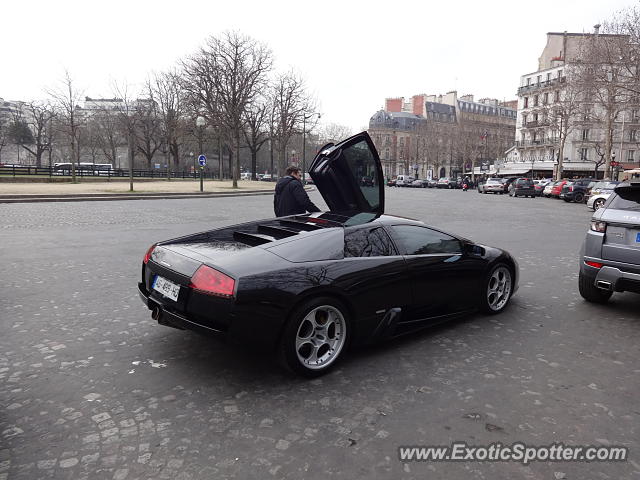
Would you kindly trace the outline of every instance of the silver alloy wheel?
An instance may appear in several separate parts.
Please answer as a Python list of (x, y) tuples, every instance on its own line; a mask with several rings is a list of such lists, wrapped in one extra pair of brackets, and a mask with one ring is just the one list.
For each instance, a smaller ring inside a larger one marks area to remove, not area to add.
[(337, 359), (345, 343), (346, 337), (346, 322), (341, 312), (336, 308), (330, 305), (321, 305), (311, 310), (304, 318), (300, 324), (296, 334), (295, 345), (297, 357), (301, 364), (310, 369), (314, 370), (325, 368)]
[(512, 285), (511, 274), (509, 270), (506, 266), (498, 266), (492, 273), (489, 279), (487, 289), (487, 302), (490, 309), (496, 312), (504, 308), (510, 297)]
[(594, 202), (593, 207), (594, 205), (594, 210), (596, 210), (600, 209), (604, 205), (605, 201), (604, 199), (596, 199)]

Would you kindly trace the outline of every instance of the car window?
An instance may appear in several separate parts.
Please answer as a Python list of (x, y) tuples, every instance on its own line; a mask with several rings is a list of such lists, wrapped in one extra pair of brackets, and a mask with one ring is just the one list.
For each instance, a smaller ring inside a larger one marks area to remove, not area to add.
[(367, 142), (363, 140), (347, 147), (342, 151), (347, 165), (356, 179), (366, 177), (371, 177), (371, 182), (361, 182), (360, 189), (362, 193), (372, 209), (378, 208), (380, 204), (380, 192), (377, 183), (377, 167), (376, 160), (371, 151)]
[(627, 210), (640, 211), (640, 188), (636, 187), (632, 187), (619, 187), (616, 189), (614, 197), (608, 207), (610, 209)]
[(362, 228), (349, 232), (345, 231), (345, 240), (344, 257), (362, 257), (385, 256), (397, 255), (389, 237), (382, 227), (374, 228)]
[(399, 225), (393, 227), (394, 233), (404, 252), (409, 255), (448, 253), (459, 253), (463, 250), (460, 241), (453, 237), (438, 231), (425, 227), (410, 225)]

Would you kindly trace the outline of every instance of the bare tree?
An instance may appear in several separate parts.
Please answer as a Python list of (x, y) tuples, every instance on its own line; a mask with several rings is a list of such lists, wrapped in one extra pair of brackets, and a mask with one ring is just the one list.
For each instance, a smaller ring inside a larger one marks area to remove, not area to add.
[(305, 88), (304, 81), (298, 76), (292, 72), (288, 72), (277, 77), (272, 87), (273, 119), (273, 128), (272, 137), (276, 142), (280, 156), (278, 164), (278, 173), (283, 172), (286, 167), (286, 154), (287, 146), (293, 134), (300, 130), (301, 123), (306, 112), (314, 110), (312, 102)]
[(604, 138), (605, 172), (605, 178), (611, 178), (611, 157), (616, 119), (624, 110), (630, 98), (634, 82), (623, 62), (624, 58), (622, 52), (626, 49), (630, 48), (628, 36), (615, 34), (619, 26), (613, 22), (605, 25), (605, 31), (610, 30), (614, 34), (594, 34), (589, 36), (583, 47), (575, 66), (575, 79), (584, 94), (585, 99), (591, 100), (594, 106), (592, 114), (601, 131)]
[(136, 134), (139, 119), (136, 114), (136, 110), (138, 102), (130, 93), (126, 84), (119, 85), (118, 83), (114, 83), (113, 88), (117, 100), (116, 105), (116, 113), (119, 127), (122, 133), (127, 140), (129, 159), (129, 169), (130, 191), (134, 191), (133, 180), (133, 175), (136, 147)]
[(272, 53), (266, 46), (249, 37), (236, 32), (226, 32), (220, 38), (210, 37), (205, 46), (183, 63), (186, 76), (186, 87), (197, 105), (204, 109), (211, 125), (218, 122), (228, 131), (232, 139), (234, 154), (233, 185), (236, 189), (240, 172), (240, 138), (242, 134), (244, 114), (266, 83), (266, 75), (272, 67)]
[(257, 156), (258, 152), (269, 138), (269, 115), (272, 110), (272, 107), (265, 98), (262, 98), (248, 107), (245, 112), (244, 119), (245, 128), (243, 132), (244, 138), (251, 153), (251, 174), (253, 180), (257, 180)]
[(36, 161), (36, 166), (42, 166), (42, 156), (49, 148), (49, 140), (46, 134), (47, 127), (55, 115), (53, 108), (50, 104), (37, 102), (30, 102), (25, 107), (28, 113), (28, 119), (27, 123), (31, 131), (33, 142), (32, 144), (22, 144), (21, 146), (35, 157)]
[(583, 119), (585, 114), (584, 105), (584, 98), (589, 94), (585, 87), (585, 83), (580, 77), (580, 71), (574, 67), (567, 65), (565, 68), (565, 77), (564, 86), (554, 93), (554, 101), (549, 103), (542, 109), (541, 114), (548, 124), (550, 133), (553, 139), (557, 139), (558, 143), (556, 180), (560, 180), (563, 176), (563, 172), (564, 152), (567, 139)]
[(122, 136), (117, 112), (104, 108), (94, 114), (93, 120), (97, 125), (97, 143), (106, 159), (116, 168), (120, 168), (118, 148), (126, 144), (126, 140)]
[(53, 99), (59, 111), (59, 115), (66, 134), (70, 143), (72, 182), (76, 183), (76, 163), (79, 159), (78, 152), (78, 136), (81, 122), (80, 115), (80, 100), (83, 94), (77, 90), (68, 70), (65, 72), (61, 87), (55, 90), (49, 90), (48, 93)]
[(149, 99), (139, 99), (136, 103), (134, 115), (138, 118), (135, 132), (136, 136), (136, 148), (144, 157), (147, 163), (147, 168), (151, 169), (151, 165), (155, 154), (160, 148), (163, 141), (161, 134), (161, 121), (154, 101)]
[(180, 157), (180, 150), (185, 132), (185, 123), (184, 118), (186, 107), (186, 101), (179, 74), (175, 69), (167, 72), (154, 74), (147, 82), (148, 97), (156, 104), (157, 113), (161, 120), (161, 131), (168, 156), (167, 160), (168, 174), (170, 179), (170, 156), (174, 161), (175, 168), (179, 169)]
[(353, 135), (351, 128), (347, 126), (334, 123), (330, 123), (323, 127), (320, 133), (320, 137), (324, 143), (336, 143), (345, 139)]

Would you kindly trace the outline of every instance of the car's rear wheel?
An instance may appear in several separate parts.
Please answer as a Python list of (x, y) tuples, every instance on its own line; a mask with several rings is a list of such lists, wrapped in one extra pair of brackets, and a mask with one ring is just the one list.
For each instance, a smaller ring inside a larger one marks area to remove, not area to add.
[(308, 377), (314, 377), (324, 374), (332, 368), (341, 356), (345, 348), (349, 333), (349, 327), (347, 310), (342, 303), (335, 299), (326, 297), (322, 297), (305, 302), (292, 313), (283, 333), (280, 344), (280, 356), (285, 366), (295, 373)]
[(584, 194), (580, 192), (574, 194), (574, 201), (577, 203), (582, 203), (584, 200)]
[(593, 204), (594, 210), (598, 210), (598, 209), (602, 208), (605, 202), (605, 199), (601, 198), (597, 199), (596, 199)]
[(606, 303), (612, 295), (611, 291), (601, 289), (595, 286), (593, 279), (580, 272), (579, 275), (579, 291), (582, 297), (587, 301), (593, 303)]
[(485, 280), (481, 302), (481, 309), (485, 312), (491, 314), (497, 314), (506, 308), (512, 293), (513, 287), (513, 277), (510, 268), (505, 264), (501, 263), (493, 267), (490, 271)]

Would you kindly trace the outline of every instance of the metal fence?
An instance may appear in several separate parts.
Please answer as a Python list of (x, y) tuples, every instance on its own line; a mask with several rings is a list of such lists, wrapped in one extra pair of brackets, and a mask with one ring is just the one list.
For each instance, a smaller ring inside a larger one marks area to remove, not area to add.
[[(71, 177), (72, 173), (70, 169), (57, 170), (53, 167), (43, 166), (39, 167), (35, 166), (19, 165), (5, 165), (0, 167), (0, 176), (11, 176), (15, 177), (30, 176)], [(152, 178), (163, 179), (170, 178), (193, 179), (200, 179), (200, 171), (171, 171), (169, 172), (165, 169), (133, 169), (133, 176), (137, 178)], [(126, 178), (130, 178), (130, 171), (126, 169), (98, 170), (84, 170), (77, 167), (75, 172), (77, 177)], [(204, 170), (203, 175), (204, 179), (214, 179), (219, 178), (212, 172)]]

